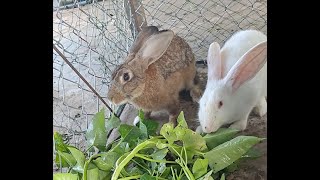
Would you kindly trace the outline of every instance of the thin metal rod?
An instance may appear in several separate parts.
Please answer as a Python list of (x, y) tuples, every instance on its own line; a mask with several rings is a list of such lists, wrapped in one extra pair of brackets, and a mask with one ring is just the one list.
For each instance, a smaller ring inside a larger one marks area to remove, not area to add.
[(85, 83), (92, 91), (105, 105), (109, 110), (110, 111), (116, 116), (117, 116), (119, 119), (118, 114), (114, 113), (113, 111), (104, 100), (95, 90), (88, 82), (77, 70), (67, 59), (56, 47), (53, 43), (53, 48), (61, 57), (73, 70)]

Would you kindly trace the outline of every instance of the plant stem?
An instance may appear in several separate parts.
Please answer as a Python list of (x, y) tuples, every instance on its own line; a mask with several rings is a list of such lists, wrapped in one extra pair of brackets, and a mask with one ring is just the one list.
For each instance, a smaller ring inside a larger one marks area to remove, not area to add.
[(89, 160), (85, 162), (84, 166), (83, 179), (83, 180), (87, 180), (87, 170), (89, 163), (93, 160), (91, 159), (99, 157), (102, 155), (100, 154), (94, 154), (96, 155), (92, 155), (89, 159)]
[(185, 161), (185, 165), (189, 164), (188, 163), (188, 161), (186, 149), (184, 145), (183, 148), (185, 155), (186, 160)]
[(180, 161), (182, 162), (177, 162), (181, 167), (185, 173), (188, 179), (191, 180), (195, 180), (194, 176), (193, 175), (187, 166), (187, 165), (184, 161), (182, 156), (177, 152), (173, 146), (170, 147), (177, 153), (180, 158)]
[(202, 156), (202, 158), (205, 154), (205, 153), (195, 150), (194, 151), (194, 152)]
[(132, 161), (145, 170), (150, 174), (151, 174), (151, 171), (146, 167), (145, 167), (133, 159), (132, 160)]
[(128, 152), (126, 153), (125, 153), (121, 156), (119, 157), (115, 164), (117, 167), (123, 159), (130, 153)]
[(176, 162), (174, 161), (169, 161), (161, 160), (157, 160), (146, 157), (145, 156), (140, 154), (136, 154), (135, 156), (146, 160), (149, 161), (153, 162), (166, 163), (175, 163), (176, 165)]
[(142, 149), (146, 146), (152, 144), (156, 144), (156, 143), (150, 140), (148, 140), (136, 146), (128, 155), (117, 167), (116, 165), (116, 168), (112, 176), (111, 180), (117, 180), (118, 177), (121, 171), (124, 167), (135, 155), (136, 154)]
[(113, 152), (115, 148), (116, 149), (123, 141), (123, 139), (121, 139), (117, 145), (109, 151), (112, 152)]
[(171, 169), (170, 167), (173, 178), (173, 180), (177, 179), (175, 177), (175, 173), (171, 165)]
[(135, 175), (137, 176), (133, 176), (117, 179), (120, 180), (124, 180), (137, 179), (141, 177), (141, 175)]

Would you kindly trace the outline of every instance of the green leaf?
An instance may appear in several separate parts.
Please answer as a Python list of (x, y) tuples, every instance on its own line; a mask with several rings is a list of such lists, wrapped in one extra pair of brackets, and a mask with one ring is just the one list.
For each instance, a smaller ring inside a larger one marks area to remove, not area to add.
[(160, 134), (166, 138), (168, 140), (169, 144), (173, 144), (173, 142), (177, 140), (176, 133), (175, 135), (174, 128), (174, 124), (172, 123), (165, 123), (162, 127), (160, 131)]
[(156, 178), (147, 174), (143, 174), (140, 178), (140, 180), (156, 180)]
[(184, 117), (184, 113), (185, 112), (181, 111), (177, 119), (178, 125), (177, 126), (184, 128), (188, 128), (188, 126)]
[(205, 139), (208, 149), (210, 150), (219, 145), (225, 142), (230, 140), (235, 137), (236, 133), (240, 132), (239, 131), (239, 130), (228, 128), (221, 128), (216, 131), (216, 132), (208, 134), (206, 134), (203, 138)]
[(65, 173), (56, 173), (54, 174), (53, 175), (53, 180), (78, 180), (78, 178), (77, 174)]
[(220, 179), (221, 180), (225, 180), (225, 174), (223, 173)]
[[(114, 144), (112, 148), (114, 150), (111, 152), (116, 152), (117, 154), (122, 155), (130, 150), (129, 146), (127, 142), (120, 142), (120, 143), (121, 144), (117, 145), (118, 143)], [(115, 147), (116, 146), (118, 147)]]
[(138, 115), (140, 119), (139, 123), (140, 122), (141, 122), (145, 125), (147, 130), (147, 134), (150, 136), (151, 135), (156, 135), (157, 129), (159, 125), (160, 124), (156, 121), (149, 119), (145, 119), (144, 112), (141, 110), (140, 109)]
[(142, 109), (139, 109), (138, 114), (138, 115), (140, 119), (140, 120), (144, 120), (144, 113)]
[(162, 172), (163, 174), (166, 169), (166, 163), (159, 163), (158, 170), (158, 171), (161, 175)]
[(256, 149), (252, 148), (251, 147), (248, 151), (237, 160), (224, 169), (224, 172), (232, 173), (233, 172), (238, 169), (239, 169), (239, 164), (245, 160), (251, 158), (249, 159), (253, 158), (252, 159), (260, 157), (262, 155), (261, 152)]
[(129, 169), (128, 172), (130, 176), (142, 175), (144, 173), (136, 166), (134, 167)]
[(152, 158), (156, 160), (161, 160), (167, 155), (168, 149), (166, 148), (164, 149), (159, 150), (152, 154), (151, 155)]
[(60, 165), (60, 156), (61, 158), (62, 167), (71, 167), (75, 166), (77, 162), (76, 161), (76, 160), (71, 154), (63, 152), (57, 151), (56, 158), (56, 163), (59, 167)]
[(96, 146), (99, 150), (104, 151), (106, 150), (106, 144), (107, 136), (105, 124), (105, 117), (104, 108), (99, 112), (94, 115), (93, 120), (90, 124), (87, 130), (86, 134), (87, 142), (89, 147), (93, 145), (94, 146)]
[(121, 156), (119, 155), (115, 152), (108, 152), (106, 153), (102, 153), (100, 157), (92, 161), (94, 165), (95, 164), (100, 170), (106, 171), (109, 171), (114, 167), (115, 163), (118, 159)]
[[(165, 178), (167, 178), (171, 172), (171, 169), (169, 167), (165, 167), (165, 169), (162, 173), (160, 177)], [(161, 172), (160, 171), (160, 173), (161, 173)]]
[(198, 178), (206, 174), (207, 172), (208, 163), (208, 159), (199, 159), (201, 158), (197, 159), (193, 165), (192, 170), (193, 174), (195, 178)]
[(197, 180), (214, 180), (211, 175), (213, 172), (213, 170), (210, 171), (202, 177)]
[(98, 180), (99, 178), (99, 172), (98, 168), (92, 168), (94, 169), (87, 170), (87, 179), (90, 180)]
[[(57, 153), (56, 155), (55, 162), (58, 167), (61, 167), (59, 166), (64, 167), (70, 167), (70, 165), (66, 162), (65, 158), (64, 160), (62, 157), (60, 161), (60, 157)], [(61, 165), (60, 163), (61, 160)]]
[(112, 175), (112, 173), (103, 171), (101, 170), (99, 170), (99, 180), (110, 180)]
[(56, 151), (65, 152), (67, 152), (68, 154), (69, 150), (67, 148), (67, 146), (63, 141), (62, 135), (57, 132), (54, 132), (54, 136), (55, 148)]
[(106, 123), (106, 134), (109, 134), (110, 131), (115, 128), (119, 127), (121, 123), (120, 119), (113, 114), (112, 115)]
[(83, 169), (85, 161), (85, 157), (83, 153), (77, 149), (73, 147), (68, 147), (68, 148), (70, 151), (72, 155), (75, 159), (77, 163), (76, 164), (73, 168), (73, 170), (77, 171), (78, 172), (83, 173)]
[(148, 135), (150, 136), (151, 134), (151, 136), (156, 135), (158, 127), (159, 127), (159, 123), (156, 121), (148, 119), (149, 120), (142, 120), (143, 124), (146, 126)]
[(156, 146), (158, 149), (162, 149), (168, 147), (168, 144), (166, 143), (164, 143), (160, 141), (158, 141), (156, 145)]
[(140, 138), (144, 140), (148, 138), (148, 133), (147, 128), (145, 124), (143, 122), (139, 121), (139, 128), (141, 132), (141, 134)]
[(141, 133), (140, 129), (135, 126), (133, 126), (125, 124), (121, 124), (119, 128), (119, 132), (123, 140), (123, 142), (128, 142), (130, 147), (135, 147), (133, 146), (137, 145), (137, 139), (140, 137)]
[(139, 167), (140, 169), (143, 173), (139, 173), (142, 174), (149, 171), (149, 172), (151, 171), (151, 167), (148, 165), (152, 165), (148, 163), (150, 162), (149, 161), (145, 161), (142, 159), (140, 158), (135, 158), (137, 157), (133, 158), (134, 162), (134, 164), (138, 165), (135, 167)]
[(254, 158), (252, 159), (257, 158), (262, 156), (262, 153), (258, 150), (254, 148), (252, 148), (248, 150), (241, 158)]
[[(207, 149), (205, 141), (201, 135), (189, 129), (184, 128), (176, 126), (175, 130), (174, 130), (178, 140), (181, 140), (183, 143), (183, 145), (186, 149), (187, 153), (187, 157), (188, 159), (192, 159), (195, 154), (195, 151), (202, 151), (206, 149)], [(182, 150), (180, 149), (178, 152), (179, 152)]]
[(173, 142), (180, 140), (183, 142), (183, 145), (186, 149), (188, 153), (187, 154), (188, 159), (191, 159), (196, 151), (202, 151), (206, 149), (207, 149), (206, 143), (202, 136), (188, 128), (187, 124), (185, 120), (183, 111), (182, 110), (178, 117), (178, 123), (177, 127), (174, 128), (172, 123), (165, 123), (161, 129), (160, 134), (166, 138), (168, 140), (169, 144), (173, 144)]
[(184, 127), (179, 127), (177, 126), (174, 131), (175, 131), (176, 136), (178, 140), (182, 140), (184, 145), (186, 149), (190, 149), (202, 151), (206, 149), (207, 149), (206, 143), (203, 137), (199, 134), (189, 129), (183, 128)]
[(251, 148), (251, 147), (259, 142), (264, 139), (252, 136), (239, 136), (218, 146), (213, 149), (205, 154), (204, 157), (208, 159), (210, 168), (214, 170), (212, 171), (215, 173), (225, 168), (237, 160)]

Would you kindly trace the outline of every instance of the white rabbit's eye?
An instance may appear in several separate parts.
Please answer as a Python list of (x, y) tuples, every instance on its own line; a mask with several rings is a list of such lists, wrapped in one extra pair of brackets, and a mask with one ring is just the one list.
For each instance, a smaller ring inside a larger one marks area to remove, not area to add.
[(123, 76), (124, 81), (128, 81), (129, 79), (130, 78), (128, 73), (124, 73)]
[(221, 101), (219, 101), (218, 106), (218, 108), (221, 108), (223, 104), (223, 102)]

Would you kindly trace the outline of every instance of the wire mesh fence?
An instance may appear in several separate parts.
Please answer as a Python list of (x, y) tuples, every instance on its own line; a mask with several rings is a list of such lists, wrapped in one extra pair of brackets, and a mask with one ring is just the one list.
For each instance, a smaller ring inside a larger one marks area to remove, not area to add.
[[(267, 0), (261, 0), (146, 0), (105, 0), (101, 1), (89, 0), (54, 0), (53, 21), (53, 43), (82, 75), (105, 100), (112, 70), (120, 63), (126, 55), (140, 27), (147, 25), (154, 25), (160, 29), (171, 29), (189, 43), (195, 55), (197, 61), (206, 61), (208, 46), (214, 41), (222, 44), (236, 31), (242, 29), (257, 29), (267, 34)], [(86, 147), (84, 134), (94, 114), (104, 107), (99, 99), (80, 78), (64, 61), (54, 50), (53, 57), (53, 130), (60, 132), (69, 143), (81, 149)]]

